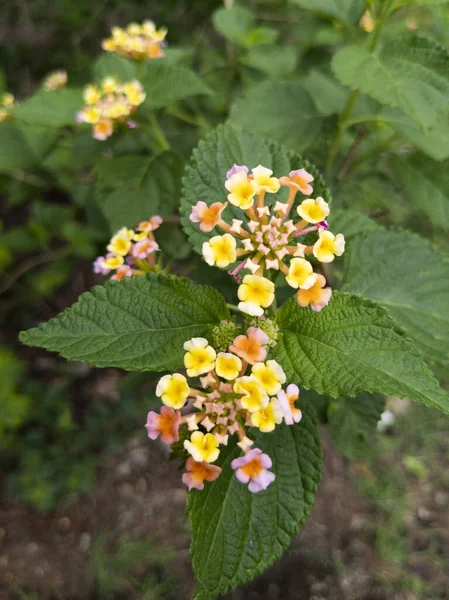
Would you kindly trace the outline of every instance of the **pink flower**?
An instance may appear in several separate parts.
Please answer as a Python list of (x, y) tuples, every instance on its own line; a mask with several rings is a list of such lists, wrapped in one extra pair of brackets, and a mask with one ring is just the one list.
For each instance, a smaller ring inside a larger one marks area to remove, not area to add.
[(266, 359), (267, 351), (263, 346), (269, 343), (269, 339), (266, 333), (259, 328), (251, 327), (247, 331), (247, 335), (241, 335), (235, 338), (232, 345), (229, 348), (229, 350), (250, 364), (254, 364), (257, 362), (262, 362)]
[(226, 173), (226, 178), (228, 179), (233, 175), (239, 172), (243, 172), (248, 173), (249, 169), (249, 168), (243, 165), (242, 166), (235, 164), (234, 164), (232, 168)]
[(93, 272), (97, 274), (107, 275), (112, 270), (104, 265), (105, 258), (104, 256), (100, 256), (98, 257), (97, 257), (93, 264)]
[(216, 202), (209, 206), (204, 201), (199, 201), (196, 205), (192, 207), (192, 211), (190, 215), (190, 220), (194, 223), (200, 223), (200, 230), (204, 232), (211, 232), (220, 220), (223, 211), (226, 207), (227, 203)]
[(254, 448), (242, 457), (233, 460), (231, 464), (232, 468), (236, 471), (236, 477), (240, 482), (245, 484), (249, 482), (249, 491), (255, 493), (265, 490), (275, 479), (275, 475), (268, 470), (272, 465), (272, 460), (268, 455), (263, 453), (259, 448)]
[(132, 276), (133, 272), (131, 268), (127, 265), (123, 265), (119, 267), (118, 267), (115, 274), (111, 277), (111, 281), (112, 280), (120, 281), (123, 278)]
[(148, 257), (152, 253), (159, 249), (158, 243), (154, 241), (147, 238), (144, 238), (135, 244), (132, 249), (132, 254), (135, 258), (140, 259), (144, 259)]
[(147, 233), (151, 231), (153, 231), (160, 227), (161, 223), (162, 225), (163, 219), (159, 216), (158, 215), (151, 217), (150, 221), (144, 221), (140, 222), (137, 228), (136, 227), (137, 231), (143, 231)]
[(179, 440), (179, 436), (178, 432), (181, 418), (181, 413), (167, 406), (162, 406), (159, 414), (153, 411), (148, 412), (146, 427), (149, 438), (155, 440), (160, 434), (162, 443), (170, 445)]
[(290, 179), (304, 195), (309, 195), (313, 193), (313, 188), (310, 184), (314, 179), (314, 177), (304, 169), (299, 169), (290, 172), (289, 177)]
[(295, 407), (295, 402), (298, 398), (299, 394), (299, 388), (294, 384), (290, 384), (285, 391), (281, 390), (278, 392), (277, 397), (281, 410), (283, 414), (284, 420), (287, 425), (292, 425), (294, 422), (297, 423), (301, 420), (302, 416), (301, 410)]
[(208, 463), (204, 461), (200, 462), (196, 461), (190, 456), (186, 463), (187, 472), (182, 475), (182, 482), (190, 489), (204, 490), (204, 481), (213, 481), (218, 478), (222, 470), (220, 467)]

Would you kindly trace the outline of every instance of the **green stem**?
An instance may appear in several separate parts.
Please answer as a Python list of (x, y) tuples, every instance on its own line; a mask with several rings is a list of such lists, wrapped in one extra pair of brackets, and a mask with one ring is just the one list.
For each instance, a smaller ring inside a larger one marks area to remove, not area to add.
[(238, 306), (233, 304), (227, 303), (226, 305), (229, 309), (234, 311), (237, 312), (241, 312)]
[(152, 132), (153, 136), (159, 145), (161, 149), (166, 150), (170, 150), (171, 148), (170, 144), (167, 139), (163, 131), (155, 114), (153, 112), (150, 116), (150, 120), (152, 125)]
[(385, 151), (389, 149), (392, 145), (400, 137), (396, 134), (392, 134), (391, 136), (375, 145), (369, 150), (363, 154), (361, 154), (358, 158), (354, 160), (348, 169), (348, 172), (352, 170), (373, 156)]
[[(344, 108), (340, 116), (336, 134), (330, 146), (326, 167), (329, 172), (332, 168), (340, 146), (341, 139), (345, 130), (349, 127), (350, 122), (349, 118), (353, 110), (360, 93), (360, 90), (354, 90), (349, 95)], [(391, 10), (394, 4), (395, 0), (389, 0), (385, 5), (385, 9), (379, 19), (373, 32), (368, 45), (368, 49), (371, 53), (374, 52), (378, 44), (382, 28), (390, 15)]]

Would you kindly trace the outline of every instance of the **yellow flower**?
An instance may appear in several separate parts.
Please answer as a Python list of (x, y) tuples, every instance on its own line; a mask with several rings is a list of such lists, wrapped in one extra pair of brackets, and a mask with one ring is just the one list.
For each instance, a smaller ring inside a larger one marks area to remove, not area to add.
[(272, 400), (266, 407), (251, 414), (251, 424), (256, 427), (262, 432), (270, 432), (274, 430), (277, 424), (282, 423), (282, 412), (277, 400)]
[(285, 374), (281, 366), (274, 360), (269, 360), (265, 363), (256, 363), (252, 368), (252, 373), (254, 376), (260, 383), (269, 396), (273, 396), (277, 394), (286, 380)]
[(123, 256), (111, 256), (107, 258), (106, 258), (104, 262), (104, 266), (112, 270), (114, 270), (123, 265), (124, 261), (124, 260)]
[(245, 210), (251, 207), (254, 202), (254, 196), (259, 190), (257, 183), (253, 180), (248, 179), (246, 172), (240, 171), (233, 174), (225, 183), (226, 189), (230, 192), (227, 197), (230, 203)]
[(309, 223), (316, 224), (321, 222), (326, 219), (329, 214), (330, 210), (327, 202), (321, 197), (318, 197), (315, 199), (310, 199), (304, 200), (301, 204), (297, 209), (298, 215), (303, 219)]
[(227, 380), (233, 380), (237, 378), (242, 367), (242, 362), (240, 358), (231, 353), (220, 352), (217, 356), (216, 363), (216, 367), (215, 365), (217, 375)]
[(345, 247), (345, 240), (343, 234), (338, 234), (335, 236), (330, 231), (320, 230), (318, 240), (313, 247), (313, 254), (320, 262), (329, 263), (333, 261), (335, 256), (340, 256), (343, 254)]
[(211, 238), (209, 242), (203, 242), (202, 252), (206, 262), (211, 266), (216, 265), (220, 268), (226, 268), (236, 260), (236, 240), (231, 234), (227, 233), (221, 236), (215, 236)]
[(100, 119), (100, 113), (98, 109), (96, 107), (92, 106), (86, 106), (81, 112), (81, 117), (83, 122), (91, 124), (97, 124)]
[(146, 96), (142, 86), (139, 81), (135, 81), (124, 84), (123, 90), (128, 100), (133, 106), (137, 106), (141, 104), (145, 100)]
[(103, 116), (107, 118), (114, 119), (119, 119), (117, 118), (128, 116), (130, 113), (130, 108), (125, 100), (116, 100), (110, 104), (105, 107), (102, 112)]
[(212, 463), (218, 458), (220, 451), (218, 448), (219, 443), (217, 439), (214, 435), (209, 433), (205, 434), (199, 431), (196, 431), (192, 433), (190, 440), (184, 440), (184, 448), (189, 452), (195, 461), (199, 462), (204, 461), (208, 463)]
[(362, 29), (364, 29), (365, 32), (370, 33), (375, 29), (376, 24), (372, 14), (369, 10), (366, 10), (365, 12), (360, 19), (359, 24)]
[(12, 107), (14, 104), (15, 99), (13, 94), (9, 93), (4, 93), (2, 97), (1, 104), (2, 106), (7, 107)]
[(103, 92), (108, 94), (116, 92), (118, 88), (118, 82), (116, 78), (111, 76), (108, 76), (103, 79), (101, 84)]
[(240, 399), (242, 407), (252, 413), (262, 409), (267, 406), (269, 402), (269, 398), (261, 384), (255, 376), (245, 376), (238, 379), (234, 384), (234, 392), (243, 396)]
[(135, 23), (131, 23), (127, 25), (126, 29), (127, 33), (134, 36), (139, 35), (142, 33), (142, 28), (139, 24)]
[(102, 141), (105, 140), (111, 136), (113, 132), (113, 121), (109, 119), (104, 119), (99, 121), (94, 125), (93, 130), (93, 137), (98, 140)]
[(89, 84), (84, 88), (83, 95), (84, 102), (89, 105), (95, 104), (95, 103), (99, 101), (101, 97), (101, 93), (97, 87), (97, 86), (93, 84)]
[(184, 357), (184, 364), (187, 370), (187, 375), (190, 377), (198, 376), (213, 370), (215, 366), (216, 353), (214, 349), (210, 346), (205, 338), (192, 338), (192, 339), (184, 343), (184, 349), (187, 351)]
[(7, 119), (11, 118), (11, 114), (6, 110), (2, 108), (0, 108), (0, 122), (6, 121)]
[(134, 235), (134, 231), (124, 228), (122, 228), (112, 237), (108, 246), (107, 245), (107, 250), (112, 253), (116, 255), (125, 256), (129, 251), (131, 247), (131, 241)]
[(270, 193), (275, 193), (279, 190), (280, 186), (279, 180), (275, 177), (271, 177), (273, 171), (260, 165), (252, 170), (252, 173), (255, 181), (260, 189), (264, 190)]
[(162, 402), (167, 406), (175, 409), (179, 409), (183, 407), (189, 395), (190, 388), (185, 377), (181, 374), (175, 373), (176, 374), (163, 376), (159, 381), (156, 388), (156, 395), (161, 398)]
[(116, 44), (113, 38), (108, 38), (102, 41), (102, 49), (109, 52), (114, 52), (116, 49)]
[(239, 305), (240, 310), (253, 316), (262, 316), (263, 312), (263, 308), (266, 308), (271, 305), (274, 299), (274, 292), (275, 288), (274, 283), (267, 279), (256, 275), (245, 275), (241, 284), (238, 289), (238, 297), (241, 301)]
[(294, 288), (308, 289), (313, 286), (318, 276), (313, 272), (313, 268), (310, 262), (309, 262), (303, 258), (293, 258), (290, 263), (288, 275), (286, 276), (286, 280), (289, 285)]
[(63, 88), (67, 82), (67, 72), (63, 70), (59, 70), (49, 74), (45, 79), (43, 85), (45, 90), (49, 91), (53, 91), (57, 89)]

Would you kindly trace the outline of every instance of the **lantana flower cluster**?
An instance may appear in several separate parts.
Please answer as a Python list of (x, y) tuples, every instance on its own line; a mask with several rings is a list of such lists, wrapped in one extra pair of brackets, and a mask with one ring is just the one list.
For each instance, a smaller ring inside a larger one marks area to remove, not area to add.
[(155, 253), (159, 250), (159, 246), (155, 239), (154, 232), (164, 222), (160, 216), (153, 216), (150, 220), (140, 222), (136, 229), (130, 229), (123, 227), (111, 238), (107, 247), (108, 253), (104, 256), (97, 257), (93, 264), (94, 273), (105, 275), (113, 274), (110, 279), (117, 280), (134, 275), (143, 275), (150, 271), (159, 270), (160, 267), (157, 262)]
[(8, 120), (12, 115), (9, 109), (16, 105), (15, 99), (13, 94), (7, 92), (0, 96), (0, 122)]
[(105, 51), (112, 52), (137, 60), (161, 58), (164, 54), (163, 49), (165, 39), (167, 32), (166, 28), (157, 29), (154, 22), (147, 20), (141, 24), (135, 23), (131, 23), (124, 29), (117, 27), (112, 28), (112, 36), (102, 41), (102, 47)]
[[(297, 290), (297, 302), (301, 307), (311, 306), (312, 310), (319, 311), (329, 303), (332, 292), (322, 274), (314, 272), (312, 264), (308, 259), (313, 256), (320, 263), (329, 263), (344, 252), (345, 240), (342, 234), (335, 235), (328, 230), (327, 218), (330, 211), (328, 203), (321, 197), (313, 198), (313, 176), (303, 168), (291, 171), (288, 176), (274, 177), (271, 170), (260, 165), (250, 171), (247, 166), (234, 165), (227, 173), (225, 184), (228, 202), (216, 202), (209, 206), (201, 200), (192, 209), (190, 220), (198, 224), (201, 231), (210, 232), (216, 227), (222, 230), (225, 234), (214, 236), (203, 244), (202, 251), (206, 263), (225, 269), (238, 262), (229, 272), (240, 284), (238, 292), (240, 310), (250, 315), (261, 316), (274, 301), (275, 287), (273, 280), (279, 271), (283, 273), (289, 286)], [(222, 216), (229, 203), (242, 209), (244, 220), (234, 219), (230, 223)], [(266, 202), (268, 196), (277, 193), (281, 187), (289, 189), (287, 201)], [(305, 237), (312, 232), (316, 234), (316, 241), (311, 245), (304, 245)], [(298, 194), (305, 197), (293, 211), (295, 201)]]
[[(243, 455), (233, 461), (231, 465), (239, 481), (248, 485), (251, 492), (258, 492), (267, 488), (275, 478), (270, 457), (257, 447), (247, 433), (249, 427), (257, 428), (264, 433), (272, 432), (282, 421), (289, 425), (301, 421), (301, 411), (295, 405), (299, 392), (297, 385), (290, 385), (284, 389), (286, 377), (282, 367), (274, 360), (267, 360), (267, 348), (270, 343), (269, 336), (259, 327), (249, 327), (244, 335), (237, 335), (225, 352), (217, 352), (205, 338), (193, 338), (184, 344), (184, 361), (187, 377), (180, 373), (169, 374), (162, 377), (157, 384), (156, 393), (164, 405), (159, 413), (152, 411), (148, 414), (146, 426), (149, 438), (156, 439), (160, 434), (162, 442), (170, 445), (180, 440), (180, 428), (183, 428), (183, 446), (189, 456), (182, 479), (189, 489), (204, 489), (204, 481), (213, 481), (221, 474), (221, 468), (214, 464), (220, 454), (220, 446), (228, 444), (230, 436), (236, 436)], [(189, 378), (200, 377), (201, 389), (193, 386)]]
[(146, 97), (142, 84), (137, 80), (124, 83), (120, 83), (115, 77), (110, 76), (103, 79), (101, 85), (90, 84), (85, 87), (83, 94), (85, 105), (77, 115), (77, 121), (92, 124), (93, 128), (93, 137), (98, 140), (105, 140), (111, 136), (116, 125), (125, 124), (130, 128), (136, 128), (136, 123), (129, 118), (136, 110), (139, 105), (143, 103)]
[(68, 79), (67, 72), (63, 70), (58, 70), (51, 73), (44, 79), (43, 86), (46, 91), (53, 91), (59, 89), (64, 88), (67, 83)]

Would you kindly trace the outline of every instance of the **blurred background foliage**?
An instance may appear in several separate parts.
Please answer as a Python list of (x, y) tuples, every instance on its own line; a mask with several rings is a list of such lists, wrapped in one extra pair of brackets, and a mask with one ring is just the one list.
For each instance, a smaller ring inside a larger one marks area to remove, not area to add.
[[(110, 160), (158, 160), (156, 172), (166, 168), (165, 184), (151, 175), (143, 188), (167, 214), (176, 213), (182, 170), (199, 138), (227, 119), (304, 154), (324, 170), (331, 143), (348, 91), (331, 73), (330, 59), (343, 45), (364, 40), (369, 34), (359, 22), (367, 5), (355, 1), (355, 11), (342, 15), (307, 0), (251, 0), (227, 11), (218, 0), (167, 0), (163, 2), (64, 0), (15, 0), (4, 4), (0, 16), (0, 92), (12, 91), (18, 100), (17, 118), (0, 124), (0, 345), (0, 449), (1, 483), (8, 496), (47, 514), (92, 493), (105, 455), (118, 452), (141, 425), (153, 399), (153, 374), (125, 374), (113, 369), (98, 371), (18, 344), (17, 332), (50, 318), (75, 301), (78, 295), (103, 279), (91, 273), (92, 258), (102, 253), (115, 217), (112, 193), (138, 196), (126, 162), (111, 164)], [(384, 408), (384, 399), (378, 397), (367, 413), (362, 395), (357, 400), (314, 398), (322, 420), (329, 424), (329, 439), (354, 460), (357, 488), (377, 525), (368, 535), (377, 555), (391, 566), (379, 576), (385, 595), (348, 597), (448, 598), (446, 583), (435, 576), (430, 594), (426, 586), (430, 576), (410, 566), (416, 532), (406, 521), (412, 507), (422, 510), (420, 488), (431, 488), (435, 505), (449, 498), (447, 423), (425, 408), (412, 408), (374, 442), (371, 434)], [(424, 131), (403, 114), (362, 95), (352, 116), (354, 127), (344, 130), (337, 168), (326, 171), (335, 208), (360, 212), (379, 224), (413, 230), (448, 251), (449, 197), (447, 170), (449, 131)], [(124, 65), (101, 58), (100, 43), (112, 27), (149, 18), (169, 29), (166, 63), (190, 69), (207, 87), (209, 94), (182, 93), (147, 113), (156, 116), (168, 146), (152, 133), (122, 131), (103, 144), (92, 139), (89, 131), (72, 124), (82, 85)], [(167, 569), (168, 555), (155, 553), (151, 541), (140, 542), (113, 539), (101, 532), (90, 547), (89, 589), (100, 598), (166, 598), (175, 588)], [(449, 9), (446, 4), (404, 7), (384, 26), (384, 40), (420, 33), (448, 47)], [(175, 271), (212, 284), (232, 297), (225, 274), (207, 267), (192, 251), (177, 222), (165, 224), (160, 239), (166, 262)], [(54, 69), (68, 70), (70, 93), (43, 117), (45, 100), (38, 93), (43, 78)], [(417, 520), (425, 524), (423, 557), (448, 572), (437, 518), (423, 511)], [(39, 598), (32, 589), (15, 584), (13, 598)], [(339, 214), (344, 232), (351, 237), (349, 212)], [(436, 190), (428, 192), (427, 174), (438, 172)], [(434, 363), (434, 371), (447, 383), (447, 371)], [(343, 275), (338, 266), (331, 275), (337, 283)], [(436, 214), (432, 199), (443, 207)], [(357, 231), (368, 223), (357, 220)], [(132, 571), (143, 557), (143, 568)], [(33, 94), (35, 105), (25, 102)]]

